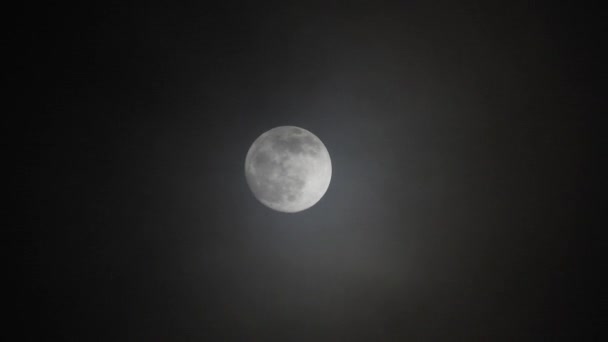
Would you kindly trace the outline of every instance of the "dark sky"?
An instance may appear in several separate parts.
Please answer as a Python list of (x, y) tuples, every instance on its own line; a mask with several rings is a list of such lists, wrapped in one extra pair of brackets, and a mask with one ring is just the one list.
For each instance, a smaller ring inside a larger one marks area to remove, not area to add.
[[(17, 317), (29, 325), (26, 336), (41, 334), (46, 340), (85, 341), (524, 341), (591, 338), (594, 322), (590, 316), (585, 279), (591, 256), (587, 245), (594, 207), (594, 131), (589, 114), (600, 105), (599, 93), (590, 79), (599, 64), (593, 48), (599, 41), (589, 33), (600, 28), (590, 9), (555, 7), (533, 2), (473, 3), (444, 2), (325, 1), (239, 2), (137, 5), (122, 1), (117, 3), (53, 5), (41, 10), (30, 39), (34, 56), (32, 84), (41, 94), (30, 135), (36, 191), (29, 196), (33, 229), (27, 231), (20, 259), (26, 284), (17, 293)], [(262, 133), (281, 124), (309, 129), (326, 144), (333, 162), (333, 178), (325, 197), (311, 209), (293, 215), (271, 211), (253, 198), (244, 178), (244, 158), (252, 142)]]

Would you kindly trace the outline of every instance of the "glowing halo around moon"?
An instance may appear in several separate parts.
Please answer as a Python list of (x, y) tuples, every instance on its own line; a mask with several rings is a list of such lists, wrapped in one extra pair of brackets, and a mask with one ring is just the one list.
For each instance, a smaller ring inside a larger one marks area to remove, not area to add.
[(280, 126), (265, 132), (254, 141), (247, 154), (245, 162), (245, 174), (247, 182), (254, 196), (264, 205), (274, 210), (289, 213), (293, 213), (305, 210), (316, 204), (325, 194), (329, 186), (332, 173), (331, 159), (325, 146), (319, 138), (312, 133), (302, 128), (291, 126)]

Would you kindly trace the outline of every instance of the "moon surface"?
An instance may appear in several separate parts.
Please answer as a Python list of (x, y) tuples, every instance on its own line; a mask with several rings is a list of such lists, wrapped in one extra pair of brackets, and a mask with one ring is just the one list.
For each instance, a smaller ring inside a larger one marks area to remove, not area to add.
[(325, 146), (319, 138), (307, 130), (293, 126), (279, 126), (264, 133), (254, 141), (247, 154), (245, 162), (245, 174), (248, 185), (256, 198), (267, 207), (281, 212), (292, 213), (301, 211), (309, 208), (318, 202), (324, 195), (329, 187), (332, 171), (331, 159)]

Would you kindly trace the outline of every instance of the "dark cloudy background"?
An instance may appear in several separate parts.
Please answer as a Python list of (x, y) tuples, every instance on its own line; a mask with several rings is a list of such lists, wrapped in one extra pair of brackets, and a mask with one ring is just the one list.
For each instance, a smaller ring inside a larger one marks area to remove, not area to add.
[[(50, 341), (528, 341), (590, 338), (595, 324), (591, 314), (585, 268), (590, 268), (586, 228), (592, 226), (594, 150), (590, 113), (600, 104), (599, 94), (589, 79), (598, 63), (591, 46), (598, 42), (588, 33), (600, 27), (588, 14), (595, 11), (528, 2), (505, 2), (501, 6), (450, 1), (395, 4), (381, 1), (224, 2), (221, 6), (200, 2), (188, 5), (135, 5), (128, 2), (49, 6), (41, 11), (30, 39), (35, 56), (31, 81), (43, 96), (32, 100), (40, 109), (31, 133), (36, 191), (30, 195), (33, 229), (27, 232), (19, 262), (24, 266), (16, 316), (27, 325), (26, 336), (43, 335)], [(327, 193), (317, 205), (299, 214), (284, 214), (269, 210), (252, 197), (244, 178), (244, 158), (251, 143), (264, 131), (284, 124), (308, 129), (323, 140), (333, 160), (333, 178)]]

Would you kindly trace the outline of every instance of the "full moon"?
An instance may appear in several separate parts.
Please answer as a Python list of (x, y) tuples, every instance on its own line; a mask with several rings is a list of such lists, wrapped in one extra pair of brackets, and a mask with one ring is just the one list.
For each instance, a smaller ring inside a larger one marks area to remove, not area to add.
[(280, 126), (265, 132), (254, 141), (247, 154), (245, 162), (245, 174), (247, 182), (254, 195), (261, 203), (274, 210), (289, 213), (298, 212), (310, 208), (322, 198), (327, 190), (331, 179), (332, 167), (329, 154), (325, 146), (319, 138), (312, 133), (304, 129), (292, 126)]

